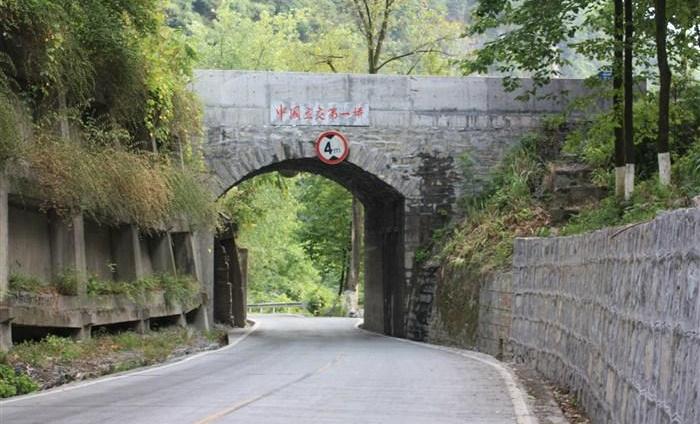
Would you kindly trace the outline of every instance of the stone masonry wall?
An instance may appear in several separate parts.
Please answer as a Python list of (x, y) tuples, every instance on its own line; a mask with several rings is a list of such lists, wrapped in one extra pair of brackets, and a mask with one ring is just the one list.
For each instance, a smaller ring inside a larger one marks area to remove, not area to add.
[(687, 423), (700, 423), (700, 208), (666, 213), (649, 223), (622, 229), (610, 229), (576, 237), (541, 239), (518, 239), (515, 244), (513, 289), (514, 295), (512, 338), (515, 360), (531, 364), (549, 378), (575, 392), (595, 423)]
[(504, 272), (490, 275), (481, 282), (479, 297), (479, 313), (477, 327), (477, 339), (476, 343), (478, 350), (495, 356), (499, 359), (507, 359), (511, 357), (511, 353), (509, 340), (511, 331), (512, 311), (512, 286), (513, 278), (510, 272)]
[(434, 298), (429, 310), (429, 314), (426, 320), (427, 332), (425, 340), (431, 343), (455, 346), (472, 349), (476, 348), (478, 322), (479, 316), (479, 291), (480, 287), (479, 276), (472, 273), (465, 269), (452, 267), (443, 265), (437, 268), (435, 281)]
[[(475, 275), (464, 270), (449, 269), (444, 267), (438, 268), (437, 288), (432, 289), (436, 300), (425, 308), (433, 306), (424, 322), (428, 330), (427, 338), (430, 342), (457, 346), (477, 350), (494, 356), (500, 359), (507, 359), (511, 358), (510, 339), (512, 312), (512, 274), (508, 272), (497, 272), (485, 275)], [(424, 284), (423, 293), (429, 293)]]

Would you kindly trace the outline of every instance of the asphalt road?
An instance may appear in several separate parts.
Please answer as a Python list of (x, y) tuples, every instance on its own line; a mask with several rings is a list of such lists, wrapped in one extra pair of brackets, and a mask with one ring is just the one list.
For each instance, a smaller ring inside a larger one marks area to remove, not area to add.
[(497, 369), (477, 360), (376, 335), (355, 328), (356, 320), (337, 318), (304, 318), (292, 316), (259, 316), (257, 329), (235, 346), (162, 368), (154, 368), (118, 377), (0, 403), (0, 424), (39, 423), (117, 423), (121, 424), (234, 423), (288, 424), (301, 423), (402, 423), (516, 423), (515, 410), (503, 378)]

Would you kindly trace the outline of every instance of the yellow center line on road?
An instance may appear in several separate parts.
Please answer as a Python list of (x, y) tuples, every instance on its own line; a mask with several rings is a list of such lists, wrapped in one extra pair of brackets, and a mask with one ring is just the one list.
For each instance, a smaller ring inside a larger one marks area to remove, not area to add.
[(210, 424), (238, 410), (259, 400), (272, 395), (290, 386), (300, 382), (318, 374), (322, 373), (340, 361), (345, 354), (341, 353), (333, 360), (321, 367), (315, 370), (305, 374), (298, 378), (254, 397), (238, 402), (233, 405), (206, 417), (194, 423), (196, 424)]
[(223, 410), (209, 416), (201, 420), (196, 422), (195, 424), (205, 424), (212, 423), (221, 418), (242, 408), (266, 396), (268, 394), (262, 394), (243, 401), (233, 405)]

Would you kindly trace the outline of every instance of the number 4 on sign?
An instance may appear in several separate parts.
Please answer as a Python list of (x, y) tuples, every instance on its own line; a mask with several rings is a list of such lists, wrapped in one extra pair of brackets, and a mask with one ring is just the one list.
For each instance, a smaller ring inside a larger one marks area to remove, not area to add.
[(347, 157), (349, 153), (349, 144), (347, 138), (341, 133), (337, 131), (326, 131), (319, 135), (316, 141), (316, 149), (317, 157), (323, 162), (329, 165), (336, 165), (344, 161)]

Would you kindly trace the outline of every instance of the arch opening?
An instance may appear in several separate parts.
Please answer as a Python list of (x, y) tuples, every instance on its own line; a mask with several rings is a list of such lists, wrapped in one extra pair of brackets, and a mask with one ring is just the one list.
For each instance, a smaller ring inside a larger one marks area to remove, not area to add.
[[(405, 315), (404, 288), (406, 284), (406, 276), (404, 264), (404, 215), (405, 199), (402, 194), (378, 177), (354, 164), (347, 162), (332, 166), (327, 165), (315, 158), (297, 158), (285, 160), (261, 167), (250, 172), (227, 187), (222, 196), (232, 188), (257, 176), (274, 172), (278, 172), (288, 175), (301, 172), (319, 175), (335, 182), (347, 190), (361, 202), (364, 208), (364, 312), (365, 329), (401, 337), (405, 337)], [(218, 301), (215, 293), (214, 305)]]

